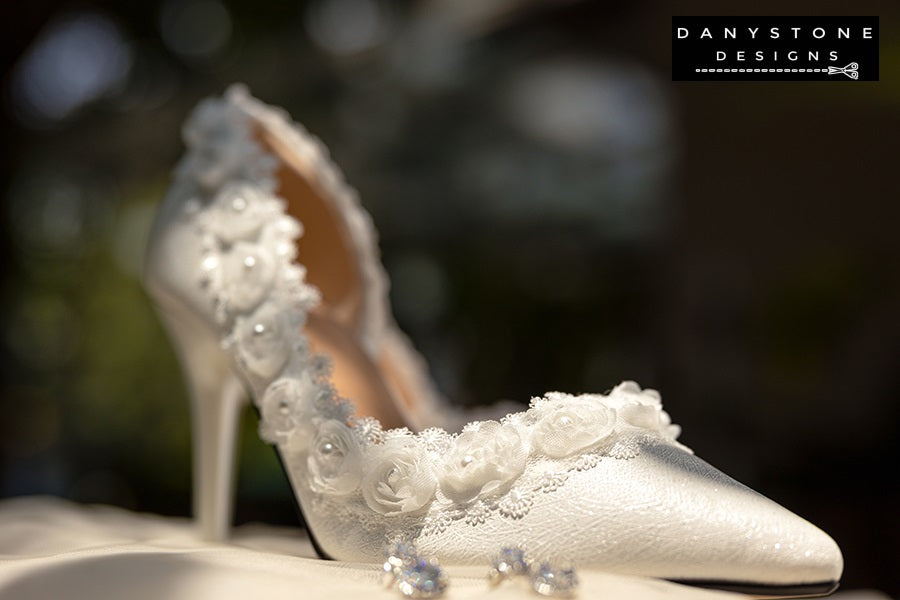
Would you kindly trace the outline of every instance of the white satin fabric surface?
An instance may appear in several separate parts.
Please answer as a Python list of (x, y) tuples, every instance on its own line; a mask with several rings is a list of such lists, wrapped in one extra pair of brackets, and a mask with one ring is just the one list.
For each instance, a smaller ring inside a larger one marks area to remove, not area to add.
[[(186, 519), (135, 513), (109, 506), (80, 505), (52, 497), (23, 497), (0, 501), (0, 600), (77, 598), (145, 600), (228, 599), (291, 600), (344, 600), (357, 597), (373, 600), (401, 600), (398, 590), (384, 587), (379, 566), (319, 560), (303, 531), (298, 528), (245, 525), (235, 529), (230, 544), (207, 544), (197, 538), (193, 524)], [(649, 578), (618, 575), (581, 569), (578, 574), (581, 584), (575, 599), (624, 598), (631, 600), (736, 600), (748, 596), (694, 588)], [(449, 568), (450, 586), (445, 599), (536, 600), (541, 597), (530, 591), (525, 581), (504, 583), (494, 589), (487, 584), (486, 568)], [(831, 600), (891, 600), (888, 596), (874, 590), (839, 592)]]
[[(383, 586), (380, 566), (318, 560), (307, 538), (300, 528), (276, 528), (259, 524), (237, 527), (229, 544), (210, 544), (199, 541), (189, 520), (134, 513), (108, 506), (87, 506), (47, 497), (25, 497), (0, 501), (0, 599), (123, 598), (130, 600), (175, 600), (199, 598), (221, 600), (255, 598), (260, 600), (341, 599), (364, 597), (371, 600), (403, 598), (396, 589)], [(742, 598), (735, 594), (702, 590), (653, 579), (615, 575), (581, 569), (578, 574), (581, 582), (578, 598), (626, 598), (638, 600), (721, 599)], [(451, 582), (446, 600), (488, 597), (493, 600), (540, 598), (529, 589), (526, 580), (506, 582), (493, 589), (487, 582), (488, 566), (447, 569)]]

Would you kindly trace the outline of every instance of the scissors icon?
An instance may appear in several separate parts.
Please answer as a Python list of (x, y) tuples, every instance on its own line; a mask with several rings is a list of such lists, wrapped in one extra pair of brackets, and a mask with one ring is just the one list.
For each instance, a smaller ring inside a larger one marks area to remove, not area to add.
[(829, 66), (827, 73), (828, 75), (843, 74), (850, 78), (850, 79), (857, 80), (859, 76), (858, 71), (859, 66), (857, 62), (852, 62), (844, 67), (839, 67)]

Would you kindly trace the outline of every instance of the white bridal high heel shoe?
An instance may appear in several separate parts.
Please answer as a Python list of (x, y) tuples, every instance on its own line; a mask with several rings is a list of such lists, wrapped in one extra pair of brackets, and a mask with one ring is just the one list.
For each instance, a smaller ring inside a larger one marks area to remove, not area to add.
[(553, 391), (533, 399), (530, 408), (497, 421), (472, 421), (453, 434), (435, 426), (448, 418), (417, 355), (396, 328), (387, 307), (385, 282), (370, 221), (320, 143), (279, 111), (261, 104), (236, 85), (221, 99), (207, 100), (196, 109), (183, 130), (188, 149), (154, 225), (147, 257), (146, 284), (180, 354), (192, 393), (195, 442), (195, 506), (205, 536), (224, 538), (229, 523), (235, 425), (242, 402), (249, 394), (261, 414), (261, 437), (276, 445), (311, 533), (323, 555), (339, 560), (382, 563), (385, 540), (401, 536), (445, 564), (486, 564), (503, 544), (523, 544), (531, 555), (570, 560), (579, 566), (773, 595), (820, 594), (834, 590), (842, 572), (842, 555), (832, 539), (813, 525), (716, 470), (675, 440), (680, 429), (671, 423), (657, 393), (626, 381), (608, 393), (574, 396)]

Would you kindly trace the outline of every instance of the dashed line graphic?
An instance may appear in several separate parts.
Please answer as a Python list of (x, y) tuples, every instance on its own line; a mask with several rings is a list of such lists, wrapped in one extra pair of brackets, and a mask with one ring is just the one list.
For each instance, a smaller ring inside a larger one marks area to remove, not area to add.
[(842, 74), (853, 80), (858, 79), (858, 63), (853, 62), (844, 67), (838, 67), (830, 66), (827, 68), (696, 68), (695, 73), (826, 73), (830, 75)]

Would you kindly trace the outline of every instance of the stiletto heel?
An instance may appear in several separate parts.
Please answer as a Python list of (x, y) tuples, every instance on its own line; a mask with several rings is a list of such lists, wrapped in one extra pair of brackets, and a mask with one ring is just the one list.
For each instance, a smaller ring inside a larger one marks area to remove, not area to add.
[(201, 103), (184, 128), (188, 149), (156, 221), (148, 249), (146, 287), (167, 319), (193, 389), (199, 434), (197, 468), (213, 472), (200, 482), (199, 507), (207, 534), (220, 535), (227, 510), (207, 494), (228, 495), (241, 384), (260, 413), (260, 437), (276, 447), (312, 535), (325, 555), (340, 560), (381, 563), (385, 541), (402, 537), (445, 564), (488, 564), (501, 544), (520, 544), (536, 555), (562, 558), (586, 567), (774, 595), (823, 594), (834, 589), (844, 566), (838, 545), (820, 529), (713, 468), (676, 440), (681, 429), (671, 423), (657, 392), (626, 381), (605, 394), (570, 395), (553, 391), (532, 399), (529, 409), (496, 420), (472, 421), (456, 433), (430, 425), (447, 414), (434, 399), (422, 362), (392, 323), (370, 221), (320, 143), (279, 112), (256, 101), (241, 87), (232, 87), (223, 99)]
[(193, 463), (193, 511), (202, 539), (213, 542), (219, 542), (227, 539), (233, 513), (238, 429), (241, 413), (249, 399), (241, 381), (233, 372), (233, 368), (215, 336), (197, 320), (173, 310), (166, 311), (161, 309), (159, 313), (177, 350), (188, 387), (191, 404)]
[(195, 398), (192, 415), (194, 442), (195, 496), (193, 504), (201, 534), (207, 541), (222, 541), (226, 539), (232, 520), (235, 496), (237, 436), (239, 422), (243, 407), (248, 403), (246, 393), (237, 377), (229, 373), (224, 381), (217, 397)]

